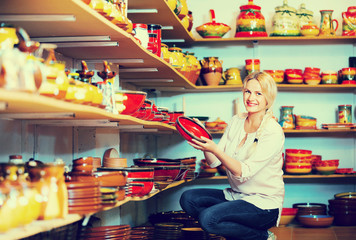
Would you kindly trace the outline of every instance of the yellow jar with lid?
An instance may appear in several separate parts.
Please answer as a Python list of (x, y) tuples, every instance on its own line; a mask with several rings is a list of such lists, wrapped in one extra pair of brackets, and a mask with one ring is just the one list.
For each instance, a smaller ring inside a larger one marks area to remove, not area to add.
[(183, 61), (184, 55), (183, 57), (182, 49), (174, 46), (174, 47), (169, 48), (170, 53), (170, 63), (175, 69), (180, 70), (182, 69), (183, 65)]
[(197, 59), (194, 55), (194, 53), (188, 52), (186, 52), (186, 58), (188, 59), (188, 63), (190, 63), (192, 67), (191, 66), (191, 71), (189, 75), (188, 80), (193, 84), (195, 84), (200, 74), (201, 68), (200, 62)]
[(170, 63), (170, 53), (169, 49), (167, 45), (163, 43), (161, 43), (161, 59), (162, 57), (164, 61), (165, 60), (168, 63)]

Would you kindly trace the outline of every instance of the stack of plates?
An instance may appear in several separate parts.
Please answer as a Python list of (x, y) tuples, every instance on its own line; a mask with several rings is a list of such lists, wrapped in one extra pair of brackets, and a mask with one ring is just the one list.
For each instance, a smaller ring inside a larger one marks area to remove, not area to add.
[(129, 240), (130, 238), (130, 232), (131, 228), (130, 225), (117, 225), (113, 226), (107, 226), (99, 227), (87, 228), (83, 230), (81, 235), (81, 239), (87, 239), (91, 240), (98, 239), (112, 239)]
[(144, 240), (154, 239), (154, 229), (156, 229), (152, 226), (142, 226), (138, 227), (133, 227), (131, 230), (131, 240), (146, 239)]
[(98, 182), (67, 182), (68, 196), (68, 209), (70, 214), (86, 214), (96, 212), (102, 208), (102, 204), (100, 188)]
[(154, 239), (157, 240), (180, 240), (182, 236), (182, 233), (181, 229), (183, 226), (183, 224), (179, 223), (171, 222), (167, 222), (165, 223), (158, 223), (153, 226), (155, 226), (154, 233)]
[(182, 236), (184, 240), (206, 240), (210, 239), (209, 234), (202, 229), (200, 228), (182, 228)]
[(100, 189), (101, 193), (102, 205), (106, 207), (113, 206), (115, 206), (117, 202), (118, 195), (117, 194), (117, 188), (113, 187), (101, 187)]

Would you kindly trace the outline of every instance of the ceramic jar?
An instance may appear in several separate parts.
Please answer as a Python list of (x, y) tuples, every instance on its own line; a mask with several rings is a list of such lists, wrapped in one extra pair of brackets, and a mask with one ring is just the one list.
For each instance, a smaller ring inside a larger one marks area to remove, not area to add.
[(163, 43), (161, 43), (161, 58), (168, 63), (170, 63), (170, 53), (169, 49), (167, 45)]
[(148, 24), (147, 26), (147, 30), (148, 34), (156, 34), (155, 41), (157, 45), (157, 50), (154, 54), (158, 56), (159, 58), (161, 55), (161, 48), (158, 46), (161, 46), (161, 32), (162, 26), (157, 24)]
[(178, 15), (178, 17), (181, 21), (188, 13), (188, 9), (187, 2), (186, 0), (179, 0), (181, 5), (181, 10)]
[(314, 24), (313, 11), (309, 10), (305, 8), (305, 3), (301, 4), (299, 9), (297, 10), (296, 14), (299, 19), (299, 27), (301, 28), (305, 25), (310, 24)]
[(295, 127), (295, 123), (294, 119), (293, 110), (294, 106), (282, 106), (281, 109), (281, 115), (279, 123), (283, 129), (294, 129)]
[[(336, 19), (332, 19), (332, 16), (333, 10), (320, 10), (321, 16), (320, 31), (319, 36), (335, 36), (335, 33), (338, 28), (338, 22)], [(334, 27), (334, 22), (336, 23), (336, 27)]]
[(169, 50), (171, 54), (170, 55), (170, 63), (176, 70), (180, 71), (182, 69), (183, 65), (183, 61), (184, 55), (183, 57), (182, 49), (174, 46), (168, 49)]
[(205, 82), (206, 85), (211, 86), (218, 86), (221, 79), (223, 70), (222, 67), (222, 61), (219, 61), (218, 57), (203, 57), (205, 58), (200, 61), (202, 67), (201, 69), (201, 73)]
[(275, 15), (273, 16), (272, 25), (272, 31), (271, 36), (299, 36), (300, 34), (299, 23), (299, 19), (296, 14), (296, 9), (292, 7), (288, 6), (288, 4), (287, 0), (284, 0), (282, 6), (279, 6), (275, 8)]
[(133, 30), (134, 36), (140, 40), (142, 47), (146, 48), (147, 50), (149, 39), (148, 32), (148, 28), (147, 24), (138, 23), (134, 23), (133, 26)]
[(258, 71), (260, 71), (260, 60), (258, 59), (246, 59), (245, 62), (246, 63), (245, 67), (247, 74), (248, 75), (253, 72)]
[(200, 63), (194, 55), (194, 53), (188, 52), (186, 52), (186, 57), (188, 58), (188, 62), (193, 65), (192, 66), (190, 77), (188, 78), (191, 83), (194, 84), (195, 84), (199, 76), (201, 71), (201, 67)]
[(240, 69), (238, 68), (228, 68), (223, 72), (223, 76), (222, 76), (224, 80), (226, 85), (229, 85), (242, 84), (241, 76), (240, 73)]
[(244, 5), (240, 6), (240, 13), (238, 17), (237, 16), (236, 31), (235, 37), (267, 37), (266, 29), (265, 24), (265, 19), (261, 12), (261, 7), (253, 4), (253, 0), (249, 0), (247, 5)]
[(347, 9), (347, 12), (343, 12), (342, 14), (343, 22), (343, 28), (342, 35), (345, 36), (356, 36), (356, 6), (352, 6)]

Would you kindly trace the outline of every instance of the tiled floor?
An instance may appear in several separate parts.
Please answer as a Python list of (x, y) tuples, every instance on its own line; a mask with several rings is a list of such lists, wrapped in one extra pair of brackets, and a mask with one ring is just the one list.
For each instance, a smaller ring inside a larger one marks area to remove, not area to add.
[(275, 227), (270, 230), (277, 236), (277, 240), (356, 240), (356, 227), (340, 227), (334, 226), (326, 228), (307, 228), (298, 226), (294, 226), (290, 227), (289, 226), (285, 227)]

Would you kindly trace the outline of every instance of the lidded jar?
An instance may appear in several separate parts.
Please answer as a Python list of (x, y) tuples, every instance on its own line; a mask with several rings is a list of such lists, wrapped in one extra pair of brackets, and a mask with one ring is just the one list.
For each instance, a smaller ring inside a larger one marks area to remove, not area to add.
[(240, 6), (240, 13), (237, 19), (236, 30), (235, 38), (236, 37), (267, 37), (266, 29), (265, 24), (265, 19), (261, 12), (261, 7), (253, 4), (253, 0), (249, 0), (247, 5), (244, 5)]
[(183, 65), (183, 61), (184, 55), (183, 57), (182, 49), (174, 46), (174, 47), (169, 48), (169, 50), (171, 53), (172, 63), (170, 60), (170, 62), (174, 68), (176, 68), (178, 70), (182, 69)]
[(301, 4), (299, 9), (298, 9), (296, 13), (299, 19), (299, 27), (301, 28), (305, 25), (312, 23), (314, 24), (313, 11), (309, 10), (308, 11), (305, 7), (305, 4)]
[(288, 1), (284, 0), (282, 6), (279, 6), (275, 8), (275, 15), (273, 16), (272, 25), (272, 31), (271, 36), (300, 36), (299, 19), (296, 13), (296, 9), (288, 5)]

